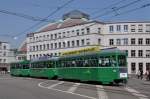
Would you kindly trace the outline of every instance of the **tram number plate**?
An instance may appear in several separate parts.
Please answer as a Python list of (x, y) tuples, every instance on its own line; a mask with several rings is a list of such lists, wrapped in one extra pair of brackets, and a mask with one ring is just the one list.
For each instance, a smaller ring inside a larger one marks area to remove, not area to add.
[(127, 73), (120, 73), (120, 78), (124, 78), (127, 77)]

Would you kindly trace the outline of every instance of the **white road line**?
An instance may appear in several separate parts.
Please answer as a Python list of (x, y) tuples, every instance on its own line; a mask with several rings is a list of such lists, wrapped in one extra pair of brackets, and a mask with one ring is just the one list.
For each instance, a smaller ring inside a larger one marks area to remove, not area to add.
[(98, 99), (108, 99), (107, 93), (105, 92), (103, 86), (99, 85), (96, 85), (97, 89)]
[(71, 93), (75, 92), (75, 91), (78, 87), (80, 84), (81, 83), (75, 83), (73, 86), (68, 89), (68, 92), (73, 92)]
[[(61, 90), (52, 88), (50, 88), (42, 86), (44, 83), (49, 82), (47, 81), (43, 81), (45, 82), (40, 82), (38, 85), (39, 87), (48, 89), (56, 91), (65, 93), (70, 94), (71, 94), (83, 97), (89, 99), (98, 99), (96, 98), (84, 95), (71, 92)], [(58, 83), (57, 82), (57, 84), (58, 84)], [(56, 84), (56, 86), (57, 86), (57, 85)]]
[(63, 81), (60, 82), (49, 86), (46, 88), (50, 89), (57, 86), (58, 85), (63, 84), (65, 82)]
[(138, 91), (134, 89), (129, 87), (125, 87), (125, 91), (126, 90), (131, 93), (133, 93), (131, 94), (140, 98), (138, 99), (148, 99), (148, 96), (142, 94)]

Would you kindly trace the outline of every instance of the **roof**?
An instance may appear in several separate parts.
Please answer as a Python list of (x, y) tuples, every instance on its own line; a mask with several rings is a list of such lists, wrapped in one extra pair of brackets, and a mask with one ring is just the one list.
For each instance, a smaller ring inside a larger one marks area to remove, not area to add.
[(27, 52), (27, 44), (25, 40), (20, 46), (18, 50), (19, 51), (23, 52)]
[(74, 26), (87, 23), (88, 21), (89, 20), (81, 19), (67, 19), (61, 22), (58, 22), (50, 24), (46, 27), (41, 29), (39, 32), (42, 32), (54, 30), (64, 28)]
[(117, 22), (113, 21), (115, 22), (104, 22), (107, 24), (114, 24), (127, 23), (150, 23), (150, 21), (115, 21)]

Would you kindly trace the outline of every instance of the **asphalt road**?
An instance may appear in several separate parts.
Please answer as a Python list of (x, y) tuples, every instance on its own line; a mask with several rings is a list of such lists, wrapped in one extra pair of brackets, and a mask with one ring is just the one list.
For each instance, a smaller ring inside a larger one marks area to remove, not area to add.
[(143, 81), (135, 79), (129, 79), (129, 84), (126, 86), (113, 86), (94, 84), (90, 84), (78, 82), (72, 82), (55, 80), (39, 79), (30, 78), (16, 77), (11, 77), (7, 75), (0, 75), (0, 99), (150, 99), (150, 83), (148, 82)]

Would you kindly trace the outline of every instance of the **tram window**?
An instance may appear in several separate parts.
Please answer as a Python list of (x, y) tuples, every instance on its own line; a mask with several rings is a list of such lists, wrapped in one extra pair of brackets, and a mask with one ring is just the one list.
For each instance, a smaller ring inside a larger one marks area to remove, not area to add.
[(47, 68), (51, 68), (52, 66), (51, 67), (51, 62), (47, 62), (47, 66), (46, 64)]
[(110, 56), (110, 60), (111, 66), (115, 67), (117, 65), (116, 56)]
[(76, 61), (72, 61), (72, 67), (75, 67), (76, 65)]
[(99, 58), (99, 66), (104, 67), (106, 67), (111, 66), (110, 62), (110, 58), (104, 57), (103, 58)]
[(84, 67), (88, 67), (88, 60), (84, 60), (83, 65)]
[(118, 65), (121, 66), (126, 66), (126, 56), (122, 55), (119, 55), (118, 58)]

